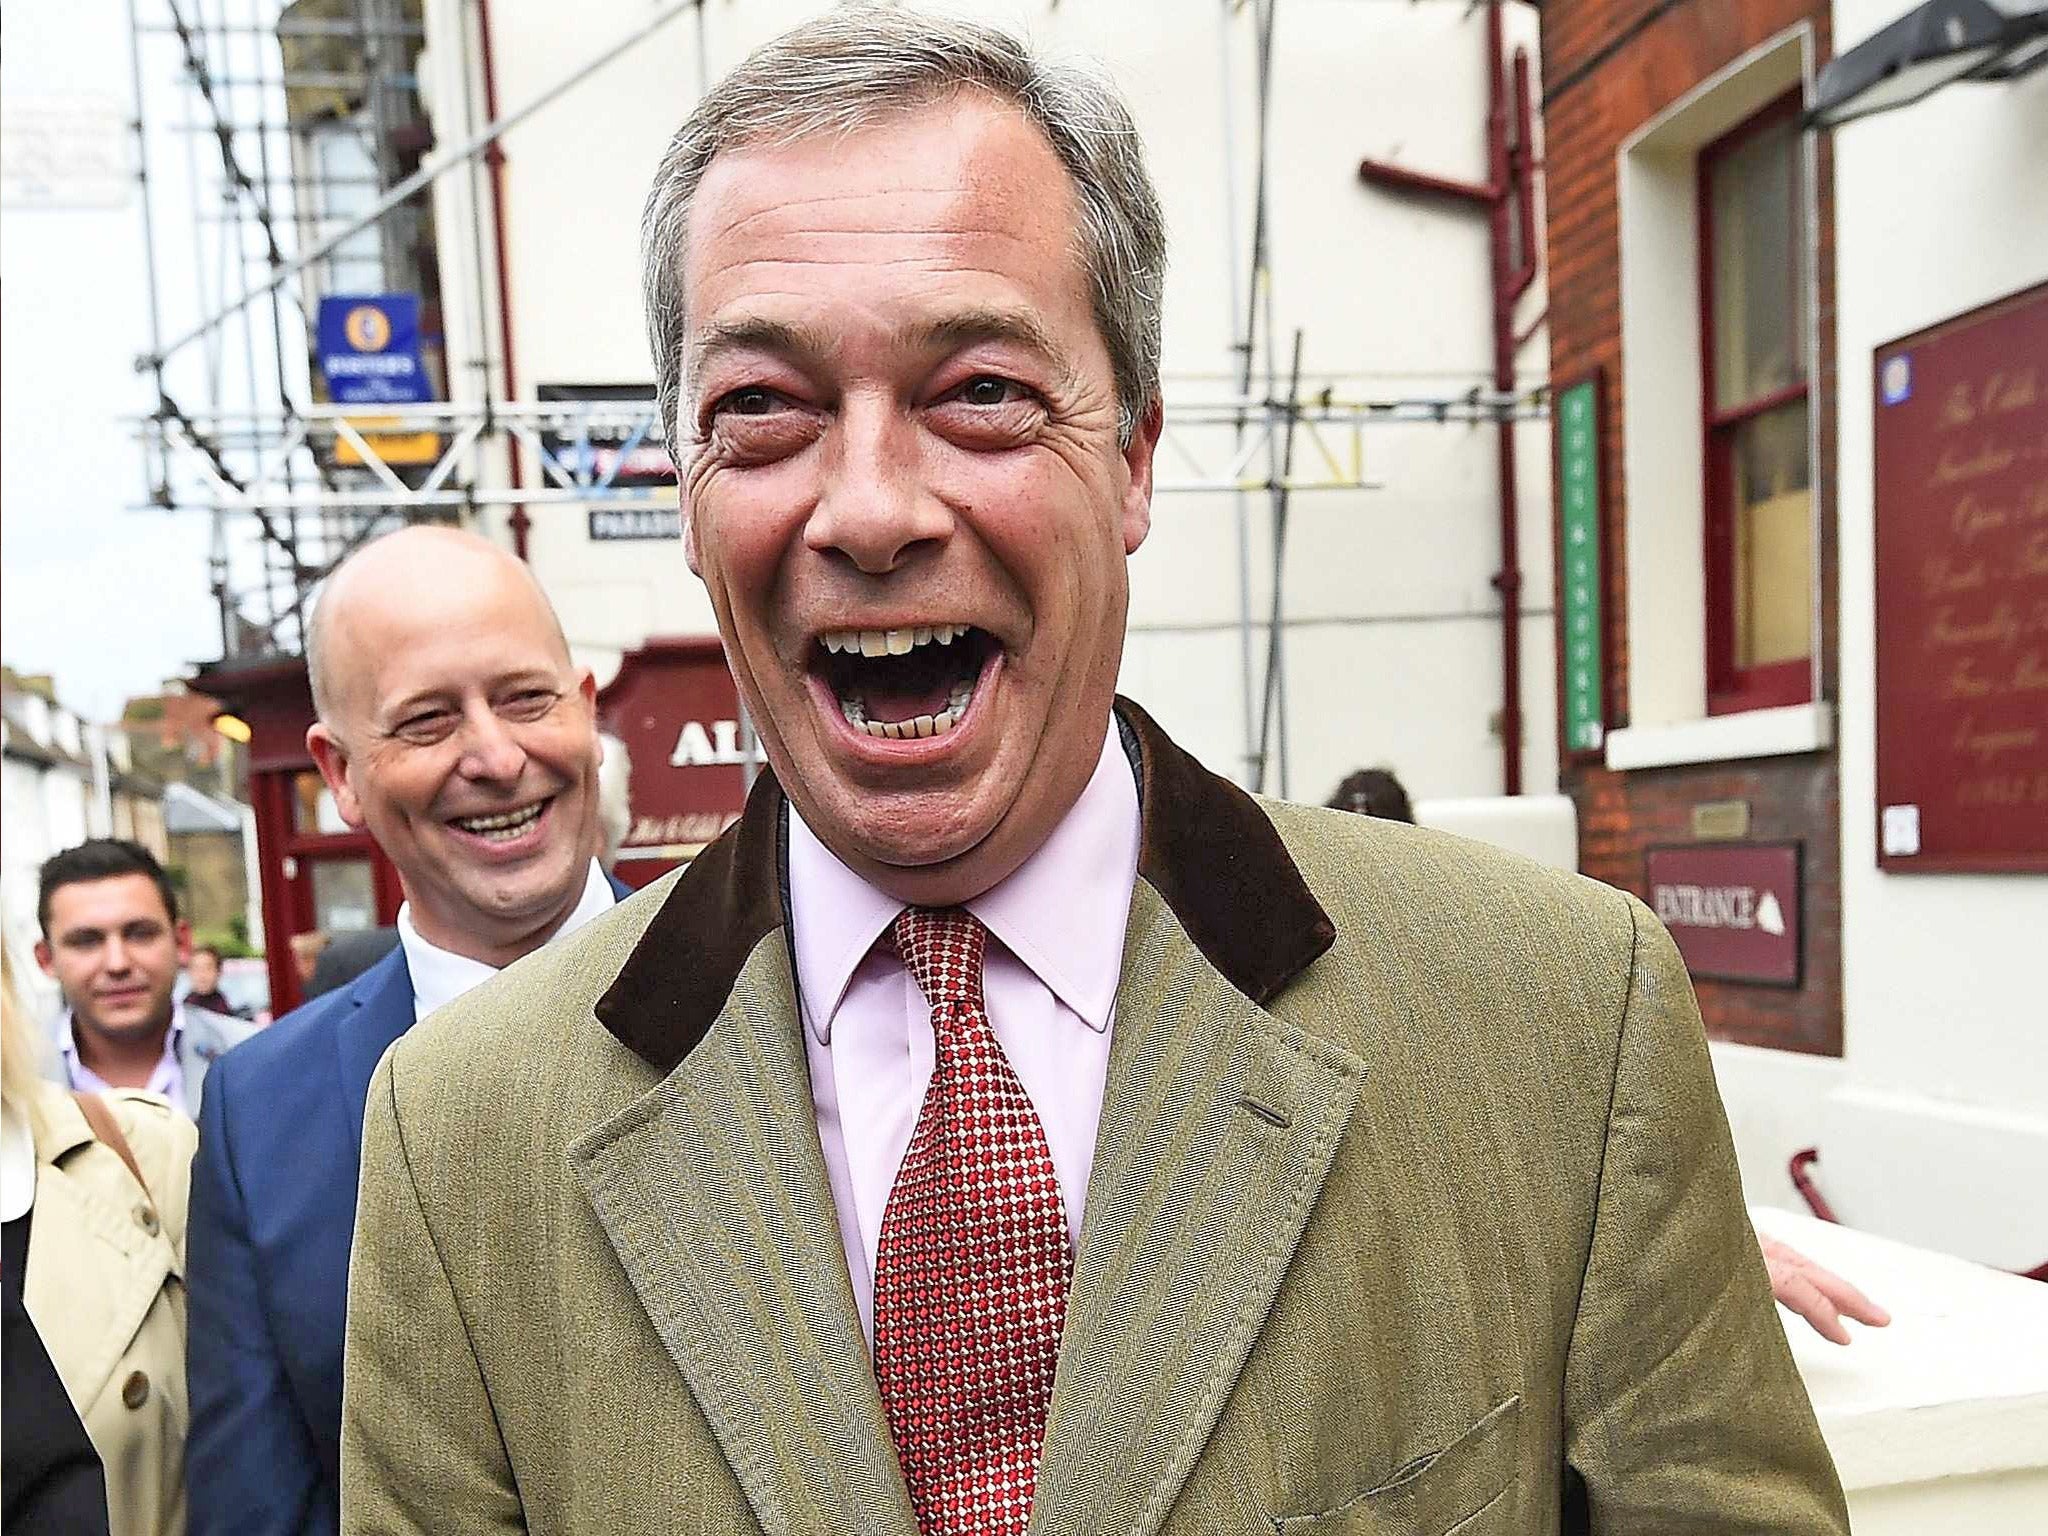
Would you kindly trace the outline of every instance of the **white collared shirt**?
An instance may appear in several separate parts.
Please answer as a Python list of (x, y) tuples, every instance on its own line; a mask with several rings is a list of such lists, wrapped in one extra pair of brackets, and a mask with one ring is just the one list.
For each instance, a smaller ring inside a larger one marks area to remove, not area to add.
[[(149, 1092), (159, 1094), (187, 1113), (196, 1116), (197, 1104), (188, 1102), (180, 1044), (185, 1032), (185, 1016), (182, 1004), (174, 1002), (165, 1035), (162, 1054), (143, 1088)], [(103, 1093), (114, 1091), (114, 1087), (83, 1062), (76, 1043), (73, 1012), (68, 1007), (61, 1016), (56, 1042), (67, 1085), (76, 1092)]]
[[(397, 912), (396, 925), (413, 987), (416, 1022), (497, 974), (497, 968), (438, 947), (421, 937), (411, 920), (409, 901)], [(552, 943), (575, 931), (616, 904), (616, 896), (598, 861), (592, 858), (583, 894), (573, 912), (545, 943)]]
[[(1073, 1245), (1078, 1244), (1110, 1053), (1110, 1032), (1140, 841), (1139, 803), (1132, 769), (1113, 721), (1101, 757), (1084, 792), (1038, 850), (1004, 881), (966, 904), (994, 936), (986, 951), (984, 981), (991, 1026), (1044, 1127)], [(904, 907), (840, 863), (791, 807), (789, 857), (794, 951), (820, 1141), (863, 1329), (873, 1339), (873, 1270), (885, 1209), (932, 1076), (936, 1051), (928, 1004), (890, 947), (877, 943)]]

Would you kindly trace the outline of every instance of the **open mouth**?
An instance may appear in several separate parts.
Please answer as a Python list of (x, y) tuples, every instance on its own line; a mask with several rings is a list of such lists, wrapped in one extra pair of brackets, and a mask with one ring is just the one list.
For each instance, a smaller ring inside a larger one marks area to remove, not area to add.
[(828, 684), (850, 726), (877, 739), (910, 739), (942, 735), (953, 729), (967, 712), (981, 677), (1001, 648), (991, 634), (968, 624), (947, 623), (886, 630), (837, 631), (821, 635), (813, 655), (813, 670)]
[(461, 830), (490, 842), (513, 842), (536, 823), (552, 802), (551, 798), (513, 810), (485, 815), (453, 818), (450, 824)]

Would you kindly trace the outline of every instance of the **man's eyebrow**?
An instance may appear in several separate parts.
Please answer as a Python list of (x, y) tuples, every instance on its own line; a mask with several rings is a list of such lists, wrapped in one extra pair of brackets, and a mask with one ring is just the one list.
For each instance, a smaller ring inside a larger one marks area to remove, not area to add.
[(920, 327), (912, 337), (923, 350), (953, 352), (980, 343), (1010, 343), (1037, 353), (1069, 379), (1074, 369), (1062, 349), (1036, 317), (1026, 311), (995, 309), (973, 309), (937, 319)]
[[(953, 352), (978, 343), (999, 342), (1021, 346), (1042, 356), (1066, 378), (1072, 378), (1074, 369), (1062, 349), (1035, 316), (1020, 310), (972, 309), (929, 321), (912, 331), (908, 340), (921, 351)], [(710, 323), (693, 341), (690, 348), (690, 377), (695, 378), (712, 358), (729, 351), (758, 350), (794, 360), (815, 360), (832, 351), (830, 341), (818, 331), (758, 316)]]
[(696, 377), (711, 358), (727, 352), (745, 350), (761, 351), (787, 358), (812, 359), (825, 355), (831, 347), (821, 334), (811, 329), (761, 317), (750, 317), (733, 320), (712, 322), (692, 341), (689, 353), (689, 377)]

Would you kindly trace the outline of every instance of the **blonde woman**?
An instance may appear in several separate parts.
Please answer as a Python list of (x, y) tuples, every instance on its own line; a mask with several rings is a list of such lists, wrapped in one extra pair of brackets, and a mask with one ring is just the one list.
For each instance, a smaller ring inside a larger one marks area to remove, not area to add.
[(36, 1033), (16, 992), (11, 959), (0, 949), (0, 1110), (7, 1153), (7, 1281), (14, 1285), (104, 1465), (111, 1536), (182, 1536), (185, 1523), (183, 1445), (188, 1418), (184, 1363), (186, 1328), (183, 1253), (189, 1170), (197, 1139), (194, 1126), (159, 1096), (131, 1090), (77, 1096), (38, 1075)]

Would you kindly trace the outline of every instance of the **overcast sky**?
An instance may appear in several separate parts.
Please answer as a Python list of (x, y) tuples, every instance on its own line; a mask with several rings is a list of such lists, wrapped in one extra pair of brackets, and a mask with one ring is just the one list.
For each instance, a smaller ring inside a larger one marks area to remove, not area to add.
[[(129, 509), (143, 498), (141, 452), (123, 418), (148, 412), (153, 397), (131, 362), (148, 340), (141, 210), (133, 185), (118, 191), (79, 173), (79, 159), (122, 137), (86, 130), (56, 144), (58, 207), (12, 195), (0, 213), (0, 605), (0, 655), (19, 671), (54, 673), (61, 701), (90, 718), (114, 717), (122, 701), (219, 654), (219, 619), (207, 585), (208, 518)], [(68, 0), (11, 7), (0, 14), (0, 106), (5, 108), (11, 191), (25, 167), (26, 124), (48, 124), (57, 110), (119, 118), (132, 113), (125, 6), (118, 0)], [(195, 198), (188, 173), (173, 40), (157, 36), (144, 69), (154, 124), (150, 168), (165, 324), (195, 321), (200, 297), (193, 252)], [(183, 362), (183, 389), (203, 399), (196, 348)], [(268, 0), (231, 0), (236, 16)]]

